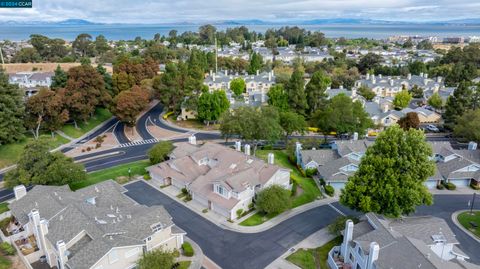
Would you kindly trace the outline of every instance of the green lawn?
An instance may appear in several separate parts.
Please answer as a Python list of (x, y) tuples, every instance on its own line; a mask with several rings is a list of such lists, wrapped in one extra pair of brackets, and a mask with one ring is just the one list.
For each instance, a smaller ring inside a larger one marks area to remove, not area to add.
[(191, 261), (181, 261), (179, 262), (180, 266), (176, 268), (180, 269), (188, 269), (191, 263)]
[(4, 202), (2, 203), (0, 203), (0, 214), (4, 213), (5, 212), (9, 211), (8, 204), (9, 203)]
[(12, 264), (11, 260), (6, 257), (2, 255), (0, 255), (0, 269), (10, 269), (12, 265)]
[[(288, 156), (286, 152), (282, 150), (256, 150), (256, 156), (266, 161), (267, 159), (268, 153), (273, 152), (275, 156), (275, 164), (292, 170), (291, 173), (291, 177), (298, 185), (302, 189), (302, 193), (296, 197), (292, 197), (292, 208), (314, 201), (317, 197), (321, 197), (321, 193), (314, 181), (310, 178), (302, 176), (302, 175), (295, 165), (294, 165), (288, 160)], [(264, 215), (260, 213), (256, 213), (239, 224), (243, 226), (253, 226), (258, 225), (277, 215)]]
[[(298, 266), (303, 269), (328, 269), (327, 260), (328, 253), (333, 247), (341, 244), (343, 239), (339, 236), (320, 247), (315, 249), (301, 249), (292, 254), (287, 257), (287, 260)], [(317, 267), (316, 260), (319, 265), (321, 267)]]
[[(31, 134), (27, 134), (26, 138), (21, 141), (17, 143), (8, 144), (4, 145), (0, 145), (0, 169), (11, 165), (15, 164), (22, 152), (25, 145), (34, 140), (33, 136)], [(56, 148), (63, 144), (70, 142), (68, 140), (58, 135), (52, 138), (50, 134), (43, 134), (39, 137), (45, 140), (48, 144), (50, 149)]]
[(78, 129), (76, 129), (72, 122), (72, 124), (68, 124), (62, 127), (61, 131), (62, 131), (69, 136), (73, 138), (78, 138), (80, 137), (100, 124), (105, 121), (112, 117), (112, 113), (107, 109), (103, 108), (100, 108), (96, 109), (94, 117), (93, 117), (86, 122), (78, 122)]
[(138, 175), (144, 175), (146, 172), (145, 168), (151, 165), (148, 159), (120, 165), (106, 169), (93, 172), (87, 175), (87, 180), (70, 184), (70, 188), (73, 190), (77, 190), (109, 179), (115, 179), (121, 176), (129, 176), (128, 169), (131, 168), (131, 176)]
[[(480, 211), (474, 211), (472, 216), (469, 211), (468, 212), (464, 212), (458, 215), (457, 218), (461, 225), (463, 226), (474, 234), (478, 237), (480, 238)], [(478, 228), (473, 228), (470, 224), (470, 222), (476, 223), (477, 227)]]

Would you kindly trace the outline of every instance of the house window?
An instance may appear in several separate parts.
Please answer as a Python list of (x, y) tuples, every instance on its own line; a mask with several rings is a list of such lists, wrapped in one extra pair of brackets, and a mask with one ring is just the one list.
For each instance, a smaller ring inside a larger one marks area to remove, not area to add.
[(116, 262), (117, 260), (118, 262), (118, 254), (116, 250), (111, 250), (108, 257), (109, 257), (109, 263), (111, 264)]
[(218, 185), (216, 185), (216, 192), (221, 195), (224, 196), (228, 195), (227, 194), (226, 191), (222, 186)]

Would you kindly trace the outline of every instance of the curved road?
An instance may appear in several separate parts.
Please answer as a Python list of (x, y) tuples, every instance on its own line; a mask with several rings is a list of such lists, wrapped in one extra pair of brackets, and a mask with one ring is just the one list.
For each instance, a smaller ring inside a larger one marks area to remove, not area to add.
[[(190, 238), (199, 244), (205, 254), (224, 269), (251, 268), (263, 268), (280, 256), (293, 246), (313, 233), (325, 227), (339, 216), (339, 213), (327, 205), (314, 208), (286, 220), (268, 230), (252, 234), (239, 233), (224, 229), (214, 224), (150, 186), (146, 182), (140, 181), (124, 186), (129, 191), (125, 194), (137, 202), (148, 206), (157, 205), (163, 205), (172, 216), (176, 225), (185, 230)], [(471, 195), (435, 195), (435, 205), (430, 207), (424, 206), (418, 208), (417, 215), (432, 215), (444, 218), (457, 236), (457, 240), (461, 243), (460, 248), (471, 257), (470, 262), (480, 264), (480, 256), (478, 252), (480, 244), (466, 235), (451, 222), (450, 217), (453, 212), (465, 208)], [(348, 215), (359, 215), (343, 207), (335, 202), (333, 206)], [(475, 208), (480, 209), (480, 201)]]

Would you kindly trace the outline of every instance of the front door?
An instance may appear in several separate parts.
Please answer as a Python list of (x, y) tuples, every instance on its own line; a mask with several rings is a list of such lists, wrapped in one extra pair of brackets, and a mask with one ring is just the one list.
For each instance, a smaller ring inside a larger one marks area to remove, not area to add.
[(208, 204), (209, 211), (210, 210), (212, 210), (212, 203), (209, 199)]

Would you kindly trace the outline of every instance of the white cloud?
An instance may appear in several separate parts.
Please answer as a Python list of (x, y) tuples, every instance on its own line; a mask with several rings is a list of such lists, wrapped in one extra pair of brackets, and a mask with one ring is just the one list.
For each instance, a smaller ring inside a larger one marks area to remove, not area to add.
[(218, 0), (214, 1), (196, 0), (146, 0), (142, 1), (123, 0), (33, 0), (34, 9), (0, 9), (0, 21), (11, 20), (21, 20), (25, 21), (38, 20), (61, 20), (73, 18), (85, 19), (98, 22), (115, 23), (150, 23), (181, 22), (185, 21), (200, 22), (222, 20), (258, 19), (269, 20), (334, 18), (338, 17), (413, 21), (434, 20), (448, 20), (474, 17), (480, 13), (480, 3), (473, 3), (469, 0), (439, 0), (435, 1), (427, 0), (285, 0), (260, 0), (256, 1), (238, 0)]

